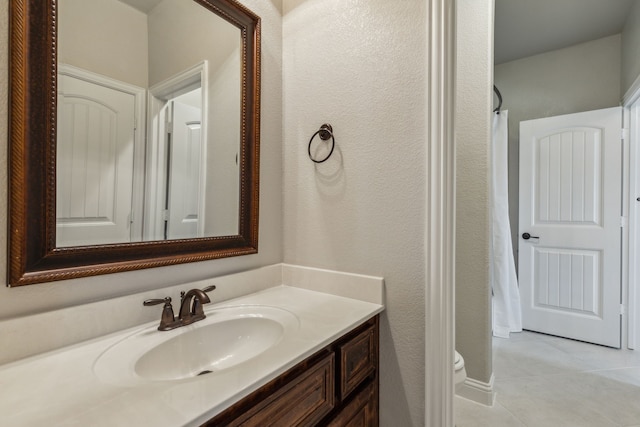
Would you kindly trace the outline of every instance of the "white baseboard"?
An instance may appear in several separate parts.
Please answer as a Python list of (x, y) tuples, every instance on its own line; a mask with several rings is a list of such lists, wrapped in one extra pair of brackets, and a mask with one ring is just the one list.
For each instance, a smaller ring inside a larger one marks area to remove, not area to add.
[(468, 377), (461, 385), (456, 388), (456, 395), (487, 406), (493, 406), (495, 398), (495, 392), (493, 391), (494, 377), (492, 373), (489, 383), (482, 382)]

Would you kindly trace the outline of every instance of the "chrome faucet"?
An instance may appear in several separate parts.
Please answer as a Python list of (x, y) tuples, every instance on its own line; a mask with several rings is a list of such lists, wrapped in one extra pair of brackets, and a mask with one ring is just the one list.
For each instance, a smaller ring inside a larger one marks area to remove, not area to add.
[(183, 326), (190, 324), (203, 319), (206, 317), (202, 307), (205, 304), (210, 302), (210, 299), (206, 293), (216, 289), (216, 286), (210, 286), (202, 290), (193, 288), (185, 293), (181, 292), (181, 304), (179, 314), (179, 319)]
[(203, 305), (210, 302), (210, 299), (206, 293), (216, 289), (216, 286), (210, 286), (203, 289), (192, 289), (186, 292), (181, 292), (181, 304), (179, 314), (175, 319), (170, 296), (163, 299), (150, 299), (143, 302), (143, 306), (149, 306), (164, 303), (160, 324), (157, 329), (161, 331), (166, 331), (191, 324), (206, 317), (203, 310)]

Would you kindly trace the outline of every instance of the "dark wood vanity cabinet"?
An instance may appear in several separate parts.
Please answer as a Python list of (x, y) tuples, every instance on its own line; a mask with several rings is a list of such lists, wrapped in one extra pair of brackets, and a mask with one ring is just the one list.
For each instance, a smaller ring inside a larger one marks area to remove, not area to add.
[(202, 425), (209, 427), (233, 426), (254, 427), (276, 426), (281, 427), (306, 426), (355, 427), (377, 427), (379, 423), (378, 411), (379, 393), (378, 375), (379, 365), (379, 315), (369, 320), (300, 363)]

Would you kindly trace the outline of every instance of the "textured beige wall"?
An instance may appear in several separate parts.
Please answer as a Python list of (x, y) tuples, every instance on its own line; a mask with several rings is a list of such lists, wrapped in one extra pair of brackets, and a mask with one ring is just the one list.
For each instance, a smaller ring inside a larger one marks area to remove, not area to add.
[(149, 13), (148, 21), (149, 35), (149, 86), (159, 83), (205, 59), (209, 60), (210, 73), (214, 74), (221, 65), (240, 47), (240, 30), (236, 27), (215, 14), (209, 13), (199, 4), (182, 0), (164, 0)]
[(205, 204), (206, 217), (205, 222), (205, 235), (229, 235), (238, 233), (239, 185), (234, 185), (239, 179), (239, 167), (235, 159), (239, 156), (241, 119), (240, 115), (241, 99), (240, 46), (215, 72), (210, 79), (210, 110), (208, 127), (207, 184)]
[(490, 124), (493, 69), (493, 0), (457, 0), (457, 18), (456, 117), (456, 205), (456, 348), (464, 358), (468, 377), (486, 383), (490, 382), (492, 370), (490, 284), (489, 278), (489, 181), (491, 128)]
[[(0, 287), (0, 320), (37, 312), (41, 312), (134, 293), (144, 290), (155, 289), (249, 269), (282, 261), (282, 83), (282, 34), (281, 13), (271, 2), (260, 0), (242, 0), (248, 7), (263, 18), (262, 35), (262, 93), (260, 199), (260, 221), (259, 254), (253, 255), (116, 274), (59, 282), (13, 288)], [(8, 1), (1, 0), (0, 8), (0, 170), (7, 170), (7, 94), (8, 74), (7, 69)], [(7, 241), (6, 229), (7, 195), (7, 174), (0, 174), (0, 277), (6, 277)]]
[(147, 15), (116, 0), (61, 0), (58, 5), (59, 25), (58, 48), (59, 62), (68, 64), (147, 89), (148, 77), (147, 40)]
[(625, 94), (640, 74), (640, 1), (634, 1), (631, 8), (621, 35), (622, 39), (621, 41), (622, 45), (621, 88), (620, 99)]
[[(285, 262), (310, 266), (383, 276), (385, 280), (387, 304), (381, 323), (381, 426), (423, 426), (425, 401), (424, 374), (425, 271), (424, 264), (425, 199), (426, 83), (426, 2), (422, 0), (285, 0), (283, 23), (284, 104), (284, 218)], [(326, 163), (316, 165), (307, 157), (307, 142), (325, 121), (333, 125), (337, 149)]]
[(518, 233), (519, 122), (525, 120), (604, 108), (620, 105), (621, 89), (620, 77), (621, 51), (620, 34), (566, 48), (498, 65), (495, 68), (495, 83), (503, 97), (503, 109), (509, 110), (509, 186), (510, 220), (512, 230), (514, 251), (517, 251)]

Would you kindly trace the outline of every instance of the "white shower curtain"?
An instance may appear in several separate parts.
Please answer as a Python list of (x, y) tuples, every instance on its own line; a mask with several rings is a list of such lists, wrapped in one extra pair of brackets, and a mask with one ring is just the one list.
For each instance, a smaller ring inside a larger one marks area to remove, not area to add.
[(492, 285), (493, 327), (493, 335), (498, 337), (509, 338), (509, 333), (522, 331), (520, 297), (515, 268), (513, 252), (509, 217), (508, 184), (508, 111), (502, 111), (494, 114), (493, 121), (491, 198), (491, 210), (492, 214), (490, 255), (491, 259), (490, 277)]

